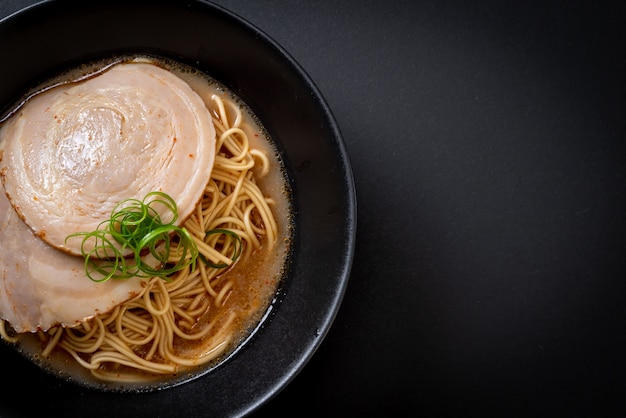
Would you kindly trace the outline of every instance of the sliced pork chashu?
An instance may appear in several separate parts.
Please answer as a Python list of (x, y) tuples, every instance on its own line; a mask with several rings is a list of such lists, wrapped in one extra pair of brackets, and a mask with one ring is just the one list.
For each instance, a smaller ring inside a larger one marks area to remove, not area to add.
[(82, 237), (66, 240), (71, 233), (94, 231), (102, 221), (108, 218), (116, 204), (128, 198), (141, 199), (151, 191), (165, 192), (176, 201), (179, 213), (178, 224), (190, 215), (200, 198), (209, 179), (213, 164), (215, 148), (215, 132), (209, 112), (202, 100), (183, 80), (168, 71), (150, 63), (122, 63), (114, 66), (107, 71), (86, 81), (54, 88), (36, 96), (24, 105), (3, 128), (0, 140), (0, 172), (6, 193), (15, 211), (38, 237), (52, 246), (69, 254), (80, 255)]
[(7, 320), (17, 332), (33, 332), (39, 329), (46, 330), (55, 325), (71, 326), (100, 312), (104, 313), (139, 293), (142, 288), (142, 279), (112, 280), (97, 283), (90, 280), (85, 276), (85, 268), (82, 258), (68, 255), (51, 247), (33, 235), (30, 229), (18, 218), (0, 185), (0, 319)]

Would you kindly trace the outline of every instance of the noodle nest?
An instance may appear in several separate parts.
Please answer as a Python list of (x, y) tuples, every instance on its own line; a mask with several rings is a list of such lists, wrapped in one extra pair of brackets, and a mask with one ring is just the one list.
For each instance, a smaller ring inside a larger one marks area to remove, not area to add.
[[(49, 356), (54, 349), (63, 349), (100, 381), (135, 382), (156, 375), (173, 374), (217, 360), (236, 344), (241, 321), (235, 311), (224, 308), (232, 292), (245, 290), (236, 288), (234, 279), (228, 274), (235, 264), (242, 263), (274, 245), (278, 235), (277, 223), (270, 207), (275, 202), (263, 195), (257, 183), (257, 176), (263, 176), (269, 172), (269, 157), (262, 151), (251, 148), (246, 132), (242, 126), (242, 112), (235, 102), (212, 94), (210, 109), (217, 135), (215, 164), (202, 198), (194, 212), (182, 225), (191, 235), (199, 250), (199, 255), (205, 262), (199, 261), (164, 278), (156, 277), (149, 279), (140, 294), (116, 307), (112, 312), (97, 315), (71, 328), (56, 327), (37, 334), (43, 345), (42, 357)], [(0, 323), (0, 336), (8, 342), (18, 342), (18, 337), (11, 332), (3, 319)], [(171, 253), (171, 263), (178, 263), (182, 250), (178, 254), (175, 245)]]

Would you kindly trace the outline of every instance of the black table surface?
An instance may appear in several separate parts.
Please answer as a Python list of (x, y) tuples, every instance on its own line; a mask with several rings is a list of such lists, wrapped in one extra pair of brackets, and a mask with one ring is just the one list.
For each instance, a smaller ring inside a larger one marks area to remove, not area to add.
[[(358, 227), (356, 249), (349, 285), (335, 322), (318, 351), (293, 381), (253, 415), (260, 417), (288, 416), (303, 410), (313, 416), (439, 416), (474, 412), (481, 416), (616, 416), (626, 413), (625, 338), (626, 136), (626, 11), (618, 2), (524, 1), (334, 1), (221, 0), (216, 2), (251, 22), (283, 46), (303, 67), (323, 93), (339, 124), (351, 160), (358, 196)], [(0, 18), (35, 2), (31, 0), (1, 0)]]

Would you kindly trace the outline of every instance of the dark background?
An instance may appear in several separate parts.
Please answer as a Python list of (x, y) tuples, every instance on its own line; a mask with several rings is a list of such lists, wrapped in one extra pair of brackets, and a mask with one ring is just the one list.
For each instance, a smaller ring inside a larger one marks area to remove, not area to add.
[[(626, 412), (625, 340), (626, 88), (626, 9), (619, 2), (525, 1), (329, 1), (223, 0), (217, 2), (260, 28), (288, 51), (314, 80), (332, 109), (342, 131), (354, 173), (358, 198), (358, 227), (356, 249), (350, 282), (334, 325), (310, 362), (283, 391), (253, 415), (259, 417), (291, 416), (304, 411), (312, 416), (448, 416), (474, 413), (478, 416), (623, 416)], [(28, 0), (0, 0), (1, 18), (33, 2)]]

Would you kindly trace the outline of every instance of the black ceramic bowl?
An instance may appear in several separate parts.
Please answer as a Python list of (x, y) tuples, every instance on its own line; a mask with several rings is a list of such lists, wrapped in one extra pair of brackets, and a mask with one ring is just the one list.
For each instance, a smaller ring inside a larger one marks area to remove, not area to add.
[[(224, 9), (203, 1), (112, 0), (100, 1), (67, 0), (43, 2), (0, 21), (0, 52), (3, 63), (0, 67), (0, 113), (4, 112), (29, 88), (52, 75), (81, 63), (106, 56), (139, 52), (155, 54), (194, 66), (226, 85), (250, 106), (270, 133), (283, 157), (293, 192), (295, 234), (290, 268), (270, 313), (248, 341), (225, 363), (190, 381), (161, 390), (144, 393), (101, 391), (58, 378), (35, 365), (8, 344), (0, 344), (4, 384), (0, 404), (0, 416), (30, 415), (53, 411), (65, 416), (227, 416), (242, 415), (256, 409), (283, 388), (304, 366), (323, 340), (339, 308), (348, 279), (353, 255), (356, 223), (356, 199), (351, 170), (338, 127), (326, 103), (313, 83), (288, 53), (258, 29)], [(21, 403), (14, 401), (24, 395), (35, 402)]]

